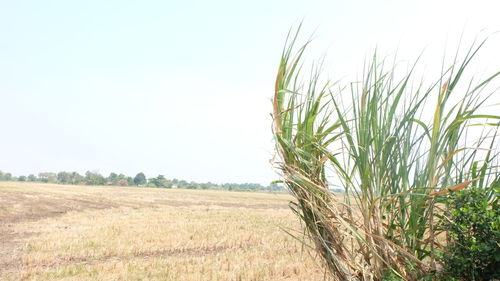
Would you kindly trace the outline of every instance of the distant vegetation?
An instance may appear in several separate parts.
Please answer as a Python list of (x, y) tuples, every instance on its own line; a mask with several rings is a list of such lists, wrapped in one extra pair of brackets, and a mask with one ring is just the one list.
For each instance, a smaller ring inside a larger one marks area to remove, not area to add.
[(31, 174), (27, 176), (23, 175), (16, 177), (9, 173), (0, 171), (0, 181), (19, 181), (51, 183), (62, 184), (85, 185), (102, 185), (125, 186), (137, 186), (163, 188), (207, 189), (218, 189), (234, 191), (284, 191), (283, 187), (275, 183), (265, 186), (255, 183), (241, 183), (243, 184), (231, 183), (217, 184), (209, 182), (205, 183), (199, 183), (192, 181), (181, 180), (177, 179), (166, 179), (163, 174), (152, 178), (147, 178), (145, 174), (141, 172), (133, 177), (122, 174), (111, 173), (107, 178), (96, 171), (87, 171), (85, 175), (81, 175), (77, 172), (68, 172), (64, 171), (56, 173), (50, 172), (39, 173), (38, 176)]

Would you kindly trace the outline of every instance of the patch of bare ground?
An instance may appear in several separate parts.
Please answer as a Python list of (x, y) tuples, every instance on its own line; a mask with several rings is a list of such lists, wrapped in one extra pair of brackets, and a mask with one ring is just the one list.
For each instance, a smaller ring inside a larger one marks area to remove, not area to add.
[(21, 222), (26, 221), (35, 221), (44, 218), (62, 215), (70, 211), (80, 211), (88, 209), (105, 209), (120, 206), (116, 203), (102, 198), (86, 196), (77, 198), (67, 195), (35, 193), (33, 192), (11, 191), (0, 190), (0, 221), (4, 224)]
[(73, 198), (69, 196), (39, 193), (14, 190), (0, 190), (0, 276), (12, 274), (21, 266), (21, 260), (22, 248), (26, 243), (29, 238), (39, 233), (35, 230), (31, 231), (17, 231), (16, 227), (19, 223), (26, 222), (37, 221), (45, 218), (59, 216), (71, 211), (80, 211), (88, 209), (104, 209), (119, 206), (115, 203), (97, 198)]

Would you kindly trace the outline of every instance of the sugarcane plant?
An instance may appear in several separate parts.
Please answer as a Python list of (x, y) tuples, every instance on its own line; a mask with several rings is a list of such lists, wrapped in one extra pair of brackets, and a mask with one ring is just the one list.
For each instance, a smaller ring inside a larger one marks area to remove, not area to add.
[[(275, 167), (295, 200), (289, 204), (302, 223), (306, 236), (303, 241), (318, 254), (333, 280), (380, 280), (388, 272), (406, 280), (414, 280), (440, 267), (436, 262), (436, 254), (446, 243), (446, 231), (440, 227), (446, 205), (442, 199), (447, 193), (474, 185), (487, 186), (499, 179), (497, 130), (500, 125), (500, 116), (483, 112), (492, 96), (500, 94), (494, 83), (500, 71), (478, 82), (473, 79), (465, 80), (464, 72), (487, 40), (472, 44), (461, 60), (457, 54), (451, 66), (443, 69), (441, 75), (426, 87), (416, 79), (416, 62), (402, 73), (395, 63), (389, 64), (375, 53), (365, 65), (361, 79), (350, 83), (332, 82), (323, 76), (321, 60), (307, 70), (302, 60), (311, 41), (296, 47), (300, 28), (289, 33), (282, 54), (276, 78), (273, 102), (273, 131), (276, 147)], [(334, 184), (342, 187), (342, 194), (331, 192)]]

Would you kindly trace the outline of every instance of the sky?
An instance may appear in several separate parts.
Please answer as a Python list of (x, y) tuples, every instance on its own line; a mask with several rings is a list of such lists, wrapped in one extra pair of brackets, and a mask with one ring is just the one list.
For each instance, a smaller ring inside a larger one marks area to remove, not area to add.
[[(131, 175), (142, 172), (151, 177), (161, 174), (167, 177), (200, 182), (254, 182), (266, 185), (278, 178), (269, 161), (274, 156), (270, 114), (274, 80), (282, 48), (288, 30), (303, 21), (302, 42), (313, 36), (312, 48), (305, 59), (313, 59), (327, 55), (327, 74), (335, 79), (353, 76), (361, 70), (363, 61), (375, 48), (384, 54), (398, 53), (398, 59), (413, 61), (424, 50), (423, 62), (428, 66), (430, 73), (439, 68), (444, 50), (454, 49), (462, 33), (464, 45), (469, 45), (476, 36), (482, 37), (500, 30), (500, 1), (263, 1), (61, 1), (0, 1), (0, 169), (17, 175), (44, 172), (96, 170), (105, 175), (113, 172)], [(480, 73), (498, 70), (500, 66), (500, 34), (493, 34), (474, 67)]]

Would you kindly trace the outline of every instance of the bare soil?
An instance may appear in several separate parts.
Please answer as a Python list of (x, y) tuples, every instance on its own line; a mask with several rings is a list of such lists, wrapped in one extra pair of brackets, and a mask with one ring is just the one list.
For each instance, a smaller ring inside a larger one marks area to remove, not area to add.
[(17, 224), (30, 221), (36, 221), (45, 218), (59, 216), (71, 211), (80, 211), (88, 209), (103, 209), (117, 207), (117, 203), (97, 198), (74, 198), (69, 195), (56, 195), (52, 194), (48, 195), (43, 193), (6, 190), (0, 190), (0, 271), (8, 272), (12, 272), (21, 266), (20, 257), (22, 252), (22, 248), (28, 238), (37, 234), (37, 230), (21, 232), (15, 230)]

